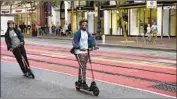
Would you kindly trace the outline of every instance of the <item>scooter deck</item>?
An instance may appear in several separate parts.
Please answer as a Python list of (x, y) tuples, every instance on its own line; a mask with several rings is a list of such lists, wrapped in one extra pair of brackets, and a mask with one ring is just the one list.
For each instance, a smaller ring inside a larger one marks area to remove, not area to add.
[(30, 75), (29, 76), (25, 76), (25, 77), (30, 78), (32, 77), (34, 80), (35, 76), (30, 67), (27, 63), (24, 57), (20, 52), (20, 51), (19, 47), (18, 50), (22, 58), (22, 61), (27, 71)]
[(77, 82), (75, 82), (75, 86), (78, 91), (82, 90), (81, 89), (85, 91), (90, 92), (92, 91), (95, 96), (98, 96), (99, 94), (99, 90), (97, 86), (96, 87), (96, 83), (95, 85), (93, 81), (90, 86), (91, 87), (85, 88), (81, 86), (77, 84), (79, 83)]
[(96, 86), (94, 85), (96, 84), (93, 85), (93, 81), (90, 86), (91, 87), (88, 87), (86, 88), (81, 85), (78, 84), (78, 82), (75, 82), (76, 89), (77, 88), (82, 89), (88, 91), (93, 91), (93, 86)]
[(76, 85), (77, 88), (88, 91), (93, 91), (89, 88), (91, 87), (86, 88), (81, 86)]

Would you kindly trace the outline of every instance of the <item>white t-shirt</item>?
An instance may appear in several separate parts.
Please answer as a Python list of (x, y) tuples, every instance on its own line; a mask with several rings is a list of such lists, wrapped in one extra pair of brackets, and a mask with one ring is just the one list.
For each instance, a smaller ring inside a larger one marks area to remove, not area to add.
[(151, 29), (150, 27), (147, 27), (147, 33), (150, 33)]
[(156, 31), (157, 31), (157, 25), (152, 25), (151, 28), (151, 30)]
[[(81, 30), (81, 32), (80, 43), (79, 43), (81, 50), (83, 48), (88, 49), (88, 33), (85, 31)], [(78, 54), (84, 53), (88, 53), (88, 51), (85, 51), (75, 50), (75, 53)]]
[(17, 35), (14, 30), (10, 30), (9, 33), (9, 35), (11, 39), (12, 47), (15, 48), (19, 46), (20, 46), (20, 41)]

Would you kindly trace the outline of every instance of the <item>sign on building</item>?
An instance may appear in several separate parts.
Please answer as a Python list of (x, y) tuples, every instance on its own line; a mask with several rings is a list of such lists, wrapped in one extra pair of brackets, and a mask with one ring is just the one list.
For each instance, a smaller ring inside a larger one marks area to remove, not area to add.
[(148, 1), (146, 2), (147, 8), (157, 8), (157, 1)]
[(95, 12), (95, 15), (97, 18), (98, 14), (98, 7), (96, 7), (94, 8)]
[(177, 6), (164, 6), (164, 9), (177, 9)]
[(10, 14), (10, 10), (1, 10), (1, 14)]

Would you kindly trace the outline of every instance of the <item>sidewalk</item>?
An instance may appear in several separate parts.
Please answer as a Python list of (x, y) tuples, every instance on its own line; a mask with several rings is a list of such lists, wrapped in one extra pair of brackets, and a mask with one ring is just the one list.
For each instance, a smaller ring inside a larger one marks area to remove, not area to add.
[[(163, 37), (162, 42), (160, 37), (159, 39), (158, 37), (157, 43), (152, 43), (144, 42), (143, 38), (141, 37), (128, 37), (128, 41), (126, 41), (125, 42), (124, 37), (116, 36), (107, 36), (106, 39), (106, 41), (104, 45), (101, 40), (97, 40), (98, 47), (99, 46), (116, 47), (124, 47), (131, 48), (148, 49), (154, 50), (171, 51), (176, 51), (176, 39), (175, 37), (171, 37), (170, 39), (167, 37)], [(69, 40), (71, 40), (73, 39), (68, 37), (62, 36), (51, 35), (47, 35), (45, 36), (37, 36), (37, 38), (50, 39)], [(26, 37), (30, 37), (31, 39), (31, 36), (24, 36)]]

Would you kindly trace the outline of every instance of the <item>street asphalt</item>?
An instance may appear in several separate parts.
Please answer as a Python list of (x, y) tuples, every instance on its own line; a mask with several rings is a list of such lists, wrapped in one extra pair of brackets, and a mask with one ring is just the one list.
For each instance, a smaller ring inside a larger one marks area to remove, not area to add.
[[(31, 79), (23, 77), (19, 67), (18, 64), (7, 62), (1, 61), (1, 97), (4, 98), (94, 98), (92, 97), (99, 98), (167, 98), (167, 97), (152, 93), (126, 87), (113, 84), (99, 81), (96, 81), (98, 86), (100, 90), (100, 95), (97, 97), (92, 95), (92, 93), (76, 91), (74, 84), (77, 78), (77, 76), (54, 72), (35, 68), (32, 68), (33, 71), (36, 77), (35, 79)], [(88, 83), (92, 81), (89, 79), (87, 79)]]

